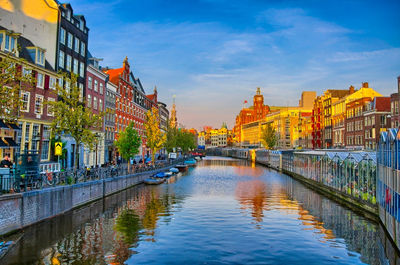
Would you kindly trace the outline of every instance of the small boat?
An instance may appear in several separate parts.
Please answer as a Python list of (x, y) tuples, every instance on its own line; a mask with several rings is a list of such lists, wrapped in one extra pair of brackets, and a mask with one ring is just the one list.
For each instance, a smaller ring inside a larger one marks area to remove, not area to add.
[(194, 159), (187, 159), (189, 160), (185, 160), (184, 163), (189, 166), (195, 166), (197, 161)]
[(165, 177), (167, 177), (167, 178), (172, 176), (174, 173), (169, 171), (170, 172), (165, 172), (164, 175), (165, 173)]
[(145, 184), (152, 185), (157, 185), (162, 183), (165, 182), (165, 178), (147, 178), (149, 179), (145, 179), (144, 182)]
[(172, 169), (171, 167), (169, 171), (176, 174), (177, 173), (179, 172), (179, 169), (175, 167), (172, 167)]
[(153, 177), (158, 178), (162, 178), (166, 177), (164, 172), (159, 172), (154, 175), (153, 176)]
[(202, 158), (199, 156), (194, 157), (195, 160), (200, 161)]
[(174, 166), (180, 171), (178, 172), (185, 172), (187, 170), (188, 166), (189, 165), (182, 164)]

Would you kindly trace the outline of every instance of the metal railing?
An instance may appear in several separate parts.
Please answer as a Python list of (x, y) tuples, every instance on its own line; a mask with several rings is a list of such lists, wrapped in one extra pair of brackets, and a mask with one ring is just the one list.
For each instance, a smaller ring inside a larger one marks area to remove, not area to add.
[(58, 172), (42, 172), (38, 174), (31, 174), (28, 172), (22, 176), (16, 176), (11, 168), (9, 175), (0, 173), (0, 195), (7, 193), (17, 193), (25, 191), (57, 186), (62, 185), (70, 185), (90, 181), (140, 173), (152, 171), (159, 169), (164, 168), (178, 164), (183, 163), (186, 158), (180, 158), (180, 159), (157, 161), (155, 165), (135, 164), (128, 166), (128, 164), (121, 164), (117, 166), (110, 165), (106, 167), (90, 168), (82, 168), (75, 170), (74, 169), (62, 170)]

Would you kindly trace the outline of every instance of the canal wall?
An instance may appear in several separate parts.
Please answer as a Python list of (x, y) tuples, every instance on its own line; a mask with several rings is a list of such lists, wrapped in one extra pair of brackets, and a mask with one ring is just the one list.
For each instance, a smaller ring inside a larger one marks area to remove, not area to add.
[(168, 169), (168, 167), (162, 169), (146, 172), (123, 176), (91, 181), (65, 186), (53, 187), (40, 190), (36, 190), (20, 193), (0, 196), (0, 236), (4, 236), (15, 232), (31, 225), (67, 212), (81, 206), (100, 199), (143, 182), (147, 178), (157, 172)]

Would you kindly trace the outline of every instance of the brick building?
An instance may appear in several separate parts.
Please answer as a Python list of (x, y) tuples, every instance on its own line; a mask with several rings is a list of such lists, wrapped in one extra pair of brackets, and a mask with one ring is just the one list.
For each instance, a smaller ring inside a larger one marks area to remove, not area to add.
[(20, 147), (21, 151), (26, 150), (36, 150), (39, 152), (41, 161), (44, 162), (51, 160), (50, 151), (50, 125), (53, 114), (50, 108), (43, 103), (46, 101), (55, 101), (58, 96), (54, 93), (58, 76), (46, 58), (46, 50), (25, 38), (23, 34), (8, 30), (0, 26), (0, 40), (5, 40), (0, 42), (0, 57), (11, 55), (12, 57), (24, 59), (23, 64), (16, 67), (26, 76), (32, 75), (36, 81), (33, 87), (22, 87), (21, 96), (23, 102), (20, 111), (21, 113), (18, 126), (8, 126), (9, 128), (0, 125), (4, 129), (10, 129), (4, 133), (0, 139), (0, 145), (7, 144), (0, 149), (0, 155), (3, 156), (6, 154), (12, 157), (14, 149)]
[(127, 57), (126, 57), (121, 68), (113, 69), (104, 69), (104, 72), (109, 75), (109, 82), (110, 82), (117, 86), (117, 94), (121, 95), (116, 100), (115, 138), (118, 139), (118, 134), (122, 131), (132, 122), (139, 135), (142, 137), (142, 145), (141, 154), (149, 154), (149, 150), (145, 146), (146, 141), (144, 124), (146, 119), (145, 114), (152, 106), (157, 106), (157, 91), (151, 96), (147, 97), (143, 87), (139, 79), (135, 78), (130, 68), (130, 65)]
[(366, 109), (363, 114), (364, 120), (364, 145), (365, 149), (370, 150), (376, 150), (380, 135), (380, 131), (390, 128), (391, 101), (391, 97), (375, 97), (374, 100), (367, 104)]
[[(99, 64), (99, 62), (103, 59), (95, 58), (89, 52), (86, 76), (85, 92), (86, 108), (92, 112), (92, 113), (97, 115), (105, 111), (106, 86), (108, 78), (108, 75), (101, 71)], [(96, 145), (94, 150), (91, 150), (87, 147), (84, 148), (84, 165), (89, 166), (99, 166), (105, 163), (105, 158), (105, 124), (103, 123), (102, 127), (98, 128), (94, 131), (95, 135), (98, 139), (98, 143)]]
[(346, 108), (345, 131), (345, 135), (346, 147), (349, 148), (362, 149), (364, 146), (364, 118), (363, 114), (368, 104), (372, 99), (369, 97), (364, 97), (359, 99), (354, 100), (346, 104)]
[[(270, 112), (270, 108), (268, 105), (264, 105), (264, 98), (261, 93), (260, 88), (257, 88), (256, 93), (253, 97), (253, 106), (247, 108), (243, 108), (240, 112), (236, 117), (235, 124), (233, 131), (235, 138), (235, 142), (240, 143), (243, 141), (241, 133), (242, 125), (250, 123), (261, 120)], [(247, 101), (244, 102), (247, 103)]]

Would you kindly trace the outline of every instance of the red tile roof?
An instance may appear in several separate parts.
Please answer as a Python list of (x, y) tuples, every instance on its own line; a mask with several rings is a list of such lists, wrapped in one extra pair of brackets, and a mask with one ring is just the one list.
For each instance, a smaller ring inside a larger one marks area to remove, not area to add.
[(118, 85), (118, 81), (119, 77), (122, 73), (124, 70), (123, 66), (122, 68), (112, 69), (111, 69), (104, 71), (105, 73), (109, 75), (109, 79), (113, 84)]

